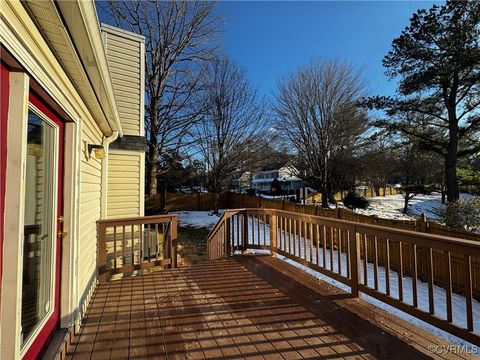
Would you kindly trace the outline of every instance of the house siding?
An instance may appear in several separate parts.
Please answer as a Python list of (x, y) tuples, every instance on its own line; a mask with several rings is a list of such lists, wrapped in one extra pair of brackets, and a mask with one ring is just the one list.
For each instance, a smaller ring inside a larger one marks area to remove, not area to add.
[(109, 69), (118, 109), (119, 116), (121, 120), (123, 131), (125, 135), (144, 135), (143, 122), (143, 101), (144, 85), (143, 81), (144, 77), (144, 41), (143, 37), (126, 32), (114, 29), (106, 25), (102, 25), (102, 33)]
[[(29, 91), (38, 94), (65, 122), (63, 198), (64, 221), (62, 226), (65, 236), (62, 241), (61, 253), (56, 253), (61, 269), (60, 283), (54, 285), (60, 289), (61, 299), (54, 299), (60, 308), (60, 320), (52, 319), (56, 327), (66, 328), (79, 325), (95, 287), (97, 267), (97, 221), (106, 216), (108, 187), (108, 166), (111, 159), (111, 214), (143, 215), (143, 176), (144, 152), (134, 149), (128, 151), (132, 153), (115, 158), (113, 148), (108, 158), (108, 140), (123, 133), (118, 119), (127, 125), (126, 134), (135, 138), (144, 136), (143, 123), (143, 99), (144, 45), (141, 39), (128, 44), (121, 40), (110, 42), (133, 54), (119, 58), (111, 53), (110, 59), (114, 79), (110, 85), (110, 71), (106, 65), (87, 73), (84, 65), (96, 65), (87, 61), (89, 53), (81, 50), (90, 49), (95, 54), (104, 56), (100, 36), (95, 36), (94, 41), (86, 38), (89, 33), (97, 34), (95, 14), (86, 10), (84, 1), (73, 1), (60, 4), (49, 2), (31, 4), (18, 1), (0, 2), (0, 38), (2, 45), (2, 93), (10, 94), (10, 99), (2, 95), (2, 129), (8, 129), (8, 150), (3, 137), (0, 144), (2, 158), (0, 164), (6, 190), (0, 187), (2, 219), (0, 246), (0, 286), (0, 358), (15, 359), (32, 350), (33, 346), (22, 348), (21, 341), (22, 278), (23, 238), (25, 219), (25, 178), (23, 174), (27, 156), (27, 116)], [(84, 151), (88, 144), (105, 144), (107, 158), (100, 160)], [(86, 18), (79, 19), (79, 26), (69, 33), (64, 24), (66, 17), (60, 15), (74, 16), (81, 9)], [(93, 87), (91, 80), (101, 80), (97, 77), (88, 77), (98, 71), (105, 83)], [(113, 95), (119, 99), (123, 119), (118, 116)], [(35, 341), (43, 348), (49, 340), (37, 335)], [(4, 63), (11, 69), (10, 76), (5, 76)], [(44, 206), (43, 199), (37, 197), (36, 206)], [(127, 183), (115, 180), (123, 173)], [(12, 241), (1, 243), (6, 234)], [(43, 350), (38, 347), (34, 349), (38, 355)], [(127, 74), (127, 70), (135, 70), (136, 74)], [(125, 201), (123, 210), (119, 200)], [(85, 20), (94, 20), (93, 25)], [(46, 168), (47, 164), (37, 163)]]
[(132, 151), (110, 150), (109, 152), (107, 205), (107, 218), (114, 218), (143, 216), (143, 179), (144, 151)]
[[(78, 239), (78, 245), (79, 253), (83, 255), (78, 257), (78, 292), (80, 295), (81, 303), (89, 299), (83, 299), (85, 297), (84, 293), (88, 294), (96, 271), (96, 264), (97, 246), (96, 242), (97, 236), (96, 223), (101, 217), (101, 213), (102, 165), (102, 161), (96, 159), (93, 154), (88, 160), (83, 152), (81, 164), (80, 181), (80, 223), (81, 235)], [(82, 127), (82, 143), (91, 144), (100, 144), (102, 140), (102, 134), (97, 125), (90, 121), (85, 121)], [(85, 304), (80, 304), (81, 308)]]

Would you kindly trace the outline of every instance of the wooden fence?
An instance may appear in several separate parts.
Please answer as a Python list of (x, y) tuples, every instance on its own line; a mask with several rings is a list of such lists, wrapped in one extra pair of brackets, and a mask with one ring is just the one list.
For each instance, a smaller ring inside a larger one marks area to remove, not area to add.
[[(480, 241), (480, 234), (471, 233), (462, 229), (450, 227), (427, 219), (423, 217), (418, 220), (397, 220), (385, 219), (359, 214), (344, 208), (326, 209), (319, 206), (309, 205), (304, 205), (293, 203), (287, 200), (278, 200), (266, 199), (256, 196), (251, 196), (244, 194), (225, 193), (220, 195), (220, 208), (224, 209), (247, 208), (265, 208), (281, 210), (298, 213), (338, 219), (393, 228), (415, 231), (438, 235), (475, 240)], [(194, 211), (199, 211), (212, 210), (214, 206), (214, 194), (208, 193), (180, 194), (172, 194), (168, 193), (166, 197), (166, 211), (179, 211), (183, 210)], [(146, 198), (146, 209), (159, 209), (159, 196), (150, 196)]]
[[(162, 203), (162, 198), (159, 194), (152, 196), (147, 196), (145, 200), (145, 212), (151, 215), (157, 214), (163, 210), (170, 212), (175, 211), (199, 211), (212, 210), (214, 207), (214, 193), (195, 193), (191, 194), (173, 193), (167, 193), (164, 202), (164, 206)], [(229, 205), (229, 199), (228, 194), (222, 194), (220, 198), (220, 208), (227, 208)]]
[[(279, 210), (257, 209), (226, 210), (207, 238), (208, 254), (210, 260), (221, 258), (249, 248), (270, 250), (272, 254), (277, 253), (330, 277), (350, 287), (353, 296), (364, 293), (448, 332), (476, 344), (480, 343), (480, 326), (473, 309), (473, 291), (479, 292), (479, 273), (480, 243), (472, 240), (458, 239), (412, 231), (389, 228), (380, 226)], [(464, 316), (458, 317), (459, 305), (453, 305), (452, 296), (454, 290), (465, 295)], [(445, 311), (441, 311), (440, 301), (433, 285), (442, 277), (445, 293)]]
[[(400, 189), (393, 187), (388, 186), (385, 188), (380, 188), (377, 192), (368, 187), (365, 187), (357, 190), (358, 193), (367, 198), (375, 197), (380, 196), (387, 196), (401, 194)], [(321, 194), (317, 193), (313, 193), (307, 197), (307, 202), (314, 202), (321, 203)], [(335, 194), (334, 199), (337, 201), (343, 201), (343, 198), (347, 195), (348, 191), (342, 191)]]

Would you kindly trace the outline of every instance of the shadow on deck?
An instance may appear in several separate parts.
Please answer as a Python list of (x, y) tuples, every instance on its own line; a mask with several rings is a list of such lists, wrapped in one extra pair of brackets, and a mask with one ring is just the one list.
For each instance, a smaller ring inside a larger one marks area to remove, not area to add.
[(266, 256), (242, 256), (128, 278), (99, 285), (90, 304), (88, 312), (80, 333), (75, 336), (68, 356), (72, 359), (227, 359), (249, 358), (270, 359), (372, 358), (387, 359), (421, 359), (433, 357), (460, 358), (452, 353), (440, 355), (428, 351), (428, 345), (447, 345), (444, 341), (416, 327), (330, 285), (312, 278), (301, 271), (275, 258)]

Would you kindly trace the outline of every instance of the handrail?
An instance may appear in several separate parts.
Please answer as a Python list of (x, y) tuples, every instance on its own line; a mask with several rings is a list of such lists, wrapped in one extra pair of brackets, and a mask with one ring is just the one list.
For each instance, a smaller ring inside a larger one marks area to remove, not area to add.
[[(224, 213), (208, 236), (208, 252), (210, 261), (231, 255), (237, 250), (243, 251), (249, 248), (269, 250), (272, 255), (278, 254), (330, 277), (350, 287), (352, 296), (357, 297), (361, 293), (367, 294), (387, 304), (473, 343), (480, 344), (480, 325), (474, 328), (473, 311), (473, 295), (480, 296), (480, 242), (381, 226), (271, 209), (246, 209), (231, 209)], [(465, 295), (464, 305), (464, 324), (453, 318), (453, 292)], [(434, 288), (440, 284), (445, 290), (446, 315), (439, 311)], [(428, 292), (428, 299), (419, 300), (420, 287)], [(424, 310), (420, 305), (427, 305), (429, 310)]]
[[(226, 237), (225, 233), (226, 221), (232, 217), (240, 212), (246, 211), (244, 209), (235, 209), (231, 210), (225, 210), (216, 224), (207, 237), (207, 247), (208, 259), (215, 259), (223, 257), (230, 253), (229, 242), (224, 238)], [(219, 234), (222, 229), (223, 231), (221, 237)]]
[(223, 213), (222, 214), (212, 230), (209, 233), (207, 237), (207, 244), (209, 240), (215, 233), (216, 233), (221, 226), (222, 222), (223, 224), (225, 219), (225, 214), (229, 211), (226, 211)]
[(119, 218), (111, 219), (106, 219), (98, 220), (96, 224), (108, 224), (111, 226), (114, 224), (129, 223), (142, 224), (160, 222), (165, 222), (170, 221), (174, 218), (178, 218), (178, 214), (164, 214), (162, 215), (158, 215), (138, 217)]
[(116, 274), (126, 274), (144, 270), (156, 266), (177, 267), (177, 237), (178, 215), (174, 214), (162, 215), (113, 219), (105, 219), (97, 221), (98, 237), (97, 270), (99, 283), (103, 283)]

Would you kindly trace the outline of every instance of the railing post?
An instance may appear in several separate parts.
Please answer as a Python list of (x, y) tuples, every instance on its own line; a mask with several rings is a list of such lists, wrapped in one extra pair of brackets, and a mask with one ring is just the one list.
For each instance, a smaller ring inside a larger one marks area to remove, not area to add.
[(349, 231), (350, 260), (351, 278), (351, 293), (353, 297), (359, 297), (359, 285), (360, 263), (360, 234), (357, 233), (355, 225)]
[(277, 241), (277, 227), (278, 217), (272, 213), (271, 212), (270, 219), (270, 251), (272, 256), (276, 253)]
[(97, 272), (98, 272), (97, 276), (99, 283), (106, 283), (106, 260), (107, 256), (106, 243), (106, 224), (100, 223), (98, 226), (98, 247)]
[[(424, 247), (420, 247), (421, 258), (420, 267), (420, 272), (419, 276), (422, 281), (426, 281), (427, 279), (427, 270), (428, 272), (427, 263), (428, 256), (427, 251), (428, 249)], [(418, 231), (423, 233), (427, 233), (428, 232), (427, 227), (427, 221), (424, 213), (422, 213), (418, 221), (417, 222)]]
[(226, 218), (225, 220), (226, 224), (225, 239), (225, 254), (226, 256), (230, 256), (231, 252), (231, 226), (230, 219), (232, 218)]
[(171, 241), (171, 255), (172, 267), (175, 268), (177, 267), (177, 231), (178, 225), (177, 218), (176, 216), (172, 218), (171, 225), (171, 237), (170, 235)]
[[(248, 247), (248, 215), (246, 209), (243, 213), (242, 232), (242, 250), (246, 250)], [(244, 195), (243, 193), (242, 196)]]

